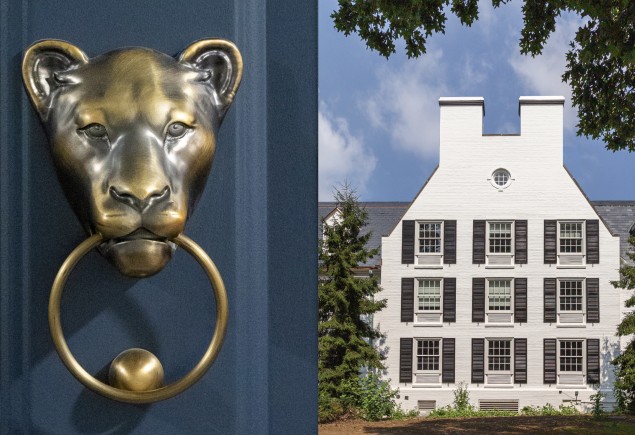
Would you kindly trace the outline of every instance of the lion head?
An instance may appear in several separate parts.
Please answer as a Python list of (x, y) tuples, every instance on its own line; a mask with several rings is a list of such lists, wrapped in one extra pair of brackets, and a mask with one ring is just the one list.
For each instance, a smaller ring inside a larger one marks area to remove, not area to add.
[(101, 253), (125, 275), (136, 277), (150, 276), (161, 270), (171, 259), (175, 246), (170, 240), (181, 233), (203, 190), (214, 158), (217, 132), (239, 86), (242, 72), (242, 60), (238, 49), (229, 41), (218, 39), (197, 41), (189, 46), (176, 58), (146, 48), (123, 48), (89, 59), (80, 49), (67, 42), (56, 40), (40, 41), (28, 48), (23, 59), (23, 78), (27, 91), (47, 130), (57, 173), (69, 202), (88, 234), (100, 233), (106, 241), (99, 248)]

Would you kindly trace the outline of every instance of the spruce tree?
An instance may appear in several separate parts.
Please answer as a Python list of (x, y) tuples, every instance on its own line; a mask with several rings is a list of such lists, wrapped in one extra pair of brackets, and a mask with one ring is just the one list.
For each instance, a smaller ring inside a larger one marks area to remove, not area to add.
[(362, 368), (375, 369), (383, 368), (381, 354), (372, 346), (373, 340), (381, 337), (380, 332), (372, 324), (372, 315), (386, 306), (386, 300), (374, 300), (374, 296), (380, 289), (377, 277), (372, 275), (367, 278), (355, 277), (353, 271), (358, 265), (364, 263), (378, 253), (379, 248), (369, 249), (365, 246), (372, 234), (362, 234), (362, 229), (367, 223), (368, 216), (366, 210), (360, 206), (356, 192), (347, 183), (334, 193), (338, 214), (333, 225), (324, 225), (323, 239), (319, 243), (318, 323), (319, 379), (320, 402), (326, 401), (330, 403), (334, 401), (345, 408), (338, 400), (345, 394), (348, 381), (356, 381)]
[[(621, 354), (611, 362), (615, 367), (616, 380), (614, 384), (614, 390), (617, 402), (618, 409), (632, 413), (635, 412), (635, 338), (633, 338)], [(623, 289), (632, 290), (635, 288), (635, 237), (629, 237), (629, 243), (633, 249), (627, 254), (631, 261), (620, 268), (620, 280), (611, 282), (614, 287)], [(622, 320), (618, 326), (617, 331), (617, 335), (621, 337), (633, 334), (635, 334), (635, 312), (629, 312)], [(631, 308), (635, 307), (635, 295), (632, 295), (625, 303), (626, 307)]]

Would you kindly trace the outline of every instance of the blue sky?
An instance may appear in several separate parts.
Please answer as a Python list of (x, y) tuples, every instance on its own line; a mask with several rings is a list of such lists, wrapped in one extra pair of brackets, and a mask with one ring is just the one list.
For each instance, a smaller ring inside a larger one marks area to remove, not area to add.
[(577, 111), (570, 106), (570, 88), (560, 79), (565, 67), (565, 52), (580, 22), (579, 16), (568, 15), (561, 18), (542, 55), (535, 58), (520, 55), (518, 45), (522, 24), (521, 1), (517, 0), (494, 10), (490, 1), (480, 1), (480, 20), (471, 27), (463, 27), (453, 15), (449, 15), (445, 33), (428, 38), (428, 52), (418, 59), (407, 59), (400, 44), (395, 55), (388, 60), (367, 49), (357, 35), (346, 36), (334, 30), (329, 14), (337, 7), (337, 0), (319, 0), (319, 201), (331, 201), (333, 188), (346, 180), (354, 186), (363, 201), (411, 201), (438, 162), (439, 113), (438, 98), (442, 96), (484, 96), (485, 102), (484, 133), (515, 133), (519, 132), (518, 99), (520, 95), (562, 95), (566, 97), (565, 110), (564, 155), (565, 163), (591, 200), (635, 200), (635, 154), (622, 151), (614, 153), (605, 149), (603, 143), (576, 136)]

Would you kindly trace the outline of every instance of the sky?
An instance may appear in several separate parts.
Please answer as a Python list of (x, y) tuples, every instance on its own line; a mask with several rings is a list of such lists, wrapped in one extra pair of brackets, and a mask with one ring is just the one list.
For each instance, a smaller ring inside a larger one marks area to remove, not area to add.
[(522, 26), (521, 1), (515, 0), (494, 10), (490, 1), (480, 1), (479, 20), (470, 27), (462, 26), (453, 14), (448, 14), (445, 33), (428, 38), (427, 53), (416, 59), (407, 59), (401, 40), (389, 61), (367, 48), (357, 35), (345, 36), (334, 29), (330, 15), (337, 7), (337, 0), (319, 0), (319, 201), (332, 201), (334, 189), (346, 182), (355, 188), (361, 201), (411, 201), (439, 162), (439, 96), (483, 96), (485, 101), (484, 133), (519, 133), (518, 97), (529, 95), (562, 95), (566, 98), (564, 114), (564, 162), (591, 200), (635, 200), (635, 153), (607, 151), (602, 142), (576, 136), (577, 111), (570, 104), (570, 87), (561, 81), (567, 48), (581, 22), (578, 16), (571, 14), (561, 17), (541, 56), (534, 58), (520, 54), (518, 43)]

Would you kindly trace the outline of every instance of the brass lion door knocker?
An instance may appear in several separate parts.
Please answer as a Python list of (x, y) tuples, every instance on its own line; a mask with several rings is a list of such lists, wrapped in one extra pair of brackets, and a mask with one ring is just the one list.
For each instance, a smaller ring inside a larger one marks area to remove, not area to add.
[[(114, 400), (133, 403), (149, 403), (173, 397), (197, 382), (211, 366), (220, 350), (227, 326), (228, 308), (226, 292), (220, 273), (206, 252), (183, 233), (186, 222), (202, 193), (213, 161), (218, 130), (240, 84), (242, 73), (242, 57), (234, 44), (224, 39), (208, 39), (195, 42), (183, 50), (176, 59), (154, 50), (135, 47), (116, 50), (90, 59), (76, 46), (60, 40), (40, 40), (26, 50), (21, 68), (25, 87), (47, 131), (57, 174), (67, 198), (89, 237), (75, 248), (59, 269), (51, 290), (48, 315), (53, 342), (61, 359), (71, 373), (88, 388)], [(177, 245), (192, 255), (205, 271), (212, 285), (216, 302), (216, 324), (212, 339), (202, 358), (189, 373), (174, 383), (164, 385), (162, 364), (151, 352), (136, 348), (125, 350), (111, 362), (107, 384), (87, 373), (70, 352), (61, 327), (60, 306), (65, 282), (76, 264), (85, 254), (95, 248), (124, 275), (140, 278), (157, 274), (169, 262)]]

